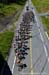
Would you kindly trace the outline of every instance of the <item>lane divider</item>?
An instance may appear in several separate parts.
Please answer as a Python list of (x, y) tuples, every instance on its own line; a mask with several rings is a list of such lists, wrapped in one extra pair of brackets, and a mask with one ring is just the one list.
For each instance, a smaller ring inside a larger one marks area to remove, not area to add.
[(32, 58), (32, 38), (30, 38), (30, 72), (31, 70), (30, 75), (33, 75), (33, 69)]

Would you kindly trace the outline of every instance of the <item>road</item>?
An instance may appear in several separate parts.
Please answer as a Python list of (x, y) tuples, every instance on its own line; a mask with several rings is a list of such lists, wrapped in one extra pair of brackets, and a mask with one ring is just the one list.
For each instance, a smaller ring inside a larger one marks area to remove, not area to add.
[[(15, 57), (14, 51), (12, 50), (11, 51), (13, 51), (13, 52), (11, 52), (11, 54), (10, 54), (10, 59), (8, 60), (8, 63), (13, 74), (13, 75), (49, 75), (49, 42), (48, 39), (45, 33), (44, 29), (41, 22), (40, 22), (39, 17), (37, 16), (37, 13), (35, 7), (32, 5), (31, 0), (29, 0), (29, 7), (31, 11), (33, 11), (35, 16), (35, 23), (32, 23), (33, 26), (32, 26), (32, 32), (31, 32), (32, 38), (29, 40), (29, 43), (28, 46), (30, 46), (30, 50), (27, 51), (28, 52), (28, 54), (25, 60), (21, 61), (27, 64), (27, 68), (23, 69), (22, 71), (19, 72), (18, 69), (17, 65), (16, 65), (16, 62), (15, 62), (16, 58)], [(25, 7), (23, 11), (23, 15), (25, 13), (26, 9), (25, 9), (28, 4), (28, 2), (27, 2)], [(20, 20), (22, 19), (22, 14), (21, 17), (20, 17), (21, 19)], [(19, 24), (18, 24), (18, 28), (19, 28)], [(19, 21), (19, 23), (22, 21)], [(15, 35), (16, 35), (16, 32), (15, 32)], [(31, 7), (33, 7), (33, 9)], [(13, 48), (12, 48), (13, 49)], [(12, 61), (11, 61), (12, 60)]]
[[(33, 51), (32, 55), (33, 59), (32, 57), (33, 61), (33, 68), (35, 75), (45, 75), (45, 74), (48, 75), (49, 73), (49, 45), (48, 47), (49, 43), (47, 36), (46, 38), (45, 32), (43, 28), (42, 24), (39, 19), (37, 15), (37, 13), (35, 7), (33, 6), (30, 0), (29, 0), (30, 2), (30, 7), (33, 7), (35, 9), (31, 10), (33, 11), (35, 15), (35, 19), (36, 23), (33, 24), (32, 34), (33, 38), (32, 39), (32, 49), (33, 49), (32, 53)], [(41, 73), (42, 74), (40, 74), (40, 73)]]
[(16, 28), (14, 36), (12, 43), (12, 46), (11, 47), (9, 56), (8, 61), (7, 61), (11, 71), (13, 73), (15, 65), (16, 58), (15, 56), (14, 47), (15, 42), (16, 44), (15, 37), (17, 35), (17, 31), (19, 28), (19, 26), (22, 20), (23, 16), (23, 15), (26, 11), (26, 6), (28, 5), (27, 1), (23, 11), (22, 12), (19, 18)]
[(46, 16), (44, 17), (49, 16), (49, 13), (41, 13), (37, 15), (40, 16)]
[(40, 13), (36, 15), (41, 16), (46, 16), (44, 17), (49, 16), (49, 12), (44, 12), (46, 13)]

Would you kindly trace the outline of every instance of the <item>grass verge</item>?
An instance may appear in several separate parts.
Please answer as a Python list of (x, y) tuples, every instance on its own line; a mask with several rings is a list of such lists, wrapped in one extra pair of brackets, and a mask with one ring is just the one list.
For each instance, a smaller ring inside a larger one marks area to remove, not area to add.
[(19, 7), (20, 9), (20, 5), (15, 4), (17, 3), (8, 4), (10, 5), (2, 4), (1, 2), (0, 7), (0, 16), (2, 17), (6, 17), (7, 16), (8, 17), (14, 14), (14, 11), (15, 13), (18, 9)]
[(38, 11), (40, 13), (49, 11), (49, 0), (32, 0), (33, 5), (34, 4)]
[[(48, 34), (49, 36), (49, 17), (45, 18), (47, 17), (41, 17), (41, 19), (43, 23), (44, 27), (45, 27)], [(48, 19), (47, 20), (47, 18), (48, 18)]]
[(5, 59), (10, 49), (13, 38), (14, 34), (15, 33), (10, 31), (7, 31), (0, 33), (0, 51), (2, 54)]
[[(49, 0), (32, 0), (32, 2), (36, 8), (39, 13), (41, 13), (48, 12), (49, 10)], [(46, 17), (41, 17), (41, 19), (43, 23), (43, 24), (46, 28), (48, 34), (49, 36), (49, 17), (48, 15), (46, 19)]]
[[(12, 16), (14, 14), (20, 11), (20, 13), (18, 15), (16, 15), (16, 22), (18, 19), (22, 10), (25, 4), (26, 0), (21, 0), (21, 1), (20, 0), (17, 0), (18, 2), (17, 3), (3, 4), (3, 3), (0, 3), (0, 21), (2, 21), (3, 20), (4, 21), (4, 19), (6, 19), (8, 17)], [(7, 31), (6, 30), (4, 32), (0, 33), (0, 51), (5, 59), (7, 55), (7, 56), (11, 46), (12, 40), (13, 40), (14, 32), (13, 29), (15, 29), (15, 24), (13, 26), (12, 29), (10, 29), (10, 32), (9, 29)], [(12, 24), (13, 24), (13, 21)], [(21, 10), (21, 11), (20, 10)], [(15, 20), (14, 20), (15, 21)], [(13, 31), (13, 32), (12, 31)]]

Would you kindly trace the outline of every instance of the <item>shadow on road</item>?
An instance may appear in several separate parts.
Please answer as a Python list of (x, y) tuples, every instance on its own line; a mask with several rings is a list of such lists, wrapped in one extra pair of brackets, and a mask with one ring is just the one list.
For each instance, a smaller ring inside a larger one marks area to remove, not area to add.
[(12, 74), (8, 65), (8, 64), (4, 59), (1, 52), (0, 53), (0, 75), (12, 75)]

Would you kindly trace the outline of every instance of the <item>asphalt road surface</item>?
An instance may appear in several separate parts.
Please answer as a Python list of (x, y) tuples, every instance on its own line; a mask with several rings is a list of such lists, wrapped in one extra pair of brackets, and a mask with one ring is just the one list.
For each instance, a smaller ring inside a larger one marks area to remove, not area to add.
[[(25, 60), (22, 60), (22, 62), (27, 64), (27, 67), (21, 71), (19, 73), (18, 68), (16, 64), (16, 63), (15, 59), (16, 61), (14, 52), (11, 52), (11, 55), (9, 59), (8, 63), (13, 74), (14, 75), (49, 75), (49, 43), (48, 39), (45, 34), (45, 32), (41, 23), (39, 20), (38, 15), (37, 17), (36, 11), (34, 7), (31, 2), (31, 0), (29, 0), (29, 6), (30, 10), (34, 12), (35, 18), (35, 22), (33, 23), (32, 21), (32, 26), (33, 24), (32, 29), (32, 33), (31, 31), (32, 38), (30, 38), (28, 45), (29, 47), (30, 45), (30, 50), (27, 51), (28, 54)], [(28, 4), (28, 2), (27, 2), (23, 12), (23, 15), (25, 13), (26, 9), (25, 9)], [(34, 9), (31, 8), (32, 6), (33, 8)], [(22, 20), (22, 17), (21, 18)], [(19, 29), (19, 26), (18, 27)], [(13, 48), (12, 47), (12, 49), (13, 49)], [(13, 54), (13, 55), (12, 56), (12, 54)], [(12, 61), (11, 62), (11, 60), (12, 60)]]
[(49, 73), (49, 41), (45, 34), (43, 27), (40, 21), (39, 20), (38, 15), (37, 17), (36, 10), (35, 9), (32, 5), (31, 1), (29, 0), (30, 4), (31, 5), (29, 6), (34, 8), (32, 11), (34, 12), (35, 16), (35, 22), (37, 22), (33, 24), (32, 33), (33, 38), (32, 39), (32, 56), (33, 70), (33, 74), (36, 75), (48, 75)]

